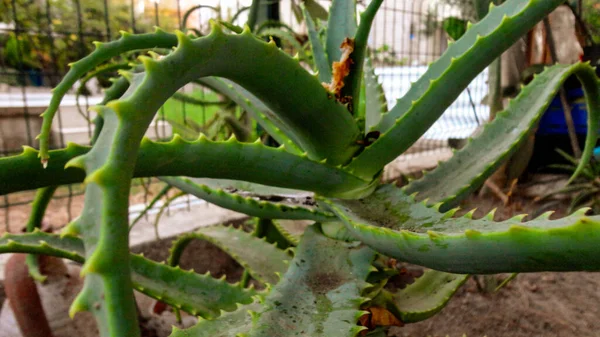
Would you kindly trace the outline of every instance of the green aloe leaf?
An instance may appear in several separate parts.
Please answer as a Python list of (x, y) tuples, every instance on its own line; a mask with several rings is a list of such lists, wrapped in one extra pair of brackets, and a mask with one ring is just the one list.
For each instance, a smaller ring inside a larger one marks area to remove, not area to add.
[(190, 179), (171, 177), (163, 177), (160, 179), (171, 185), (176, 187), (185, 192), (221, 207), (249, 215), (262, 218), (275, 219), (307, 220), (320, 221), (335, 221), (337, 218), (331, 213), (299, 206), (286, 205), (285, 203), (278, 203), (266, 201), (260, 201), (250, 197), (245, 197), (235, 193), (229, 193), (221, 189), (212, 189), (204, 185), (197, 184)]
[[(80, 96), (84, 90), (86, 83), (92, 79), (98, 76), (105, 74), (109, 74), (118, 70), (130, 69), (131, 65), (127, 62), (109, 63), (105, 65), (101, 66), (90, 72), (84, 77), (79, 81), (79, 86), (76, 91), (76, 95), (75, 100), (80, 114), (86, 119), (88, 119), (87, 115), (83, 113), (82, 109), (79, 103)], [(114, 90), (109, 88), (105, 92), (105, 99), (107, 99), (106, 96), (111, 97), (115, 93), (109, 91)], [(111, 86), (111, 88), (116, 85), (114, 82)]]
[[(448, 161), (440, 164), (436, 169), (426, 175), (421, 179), (410, 183), (405, 190), (408, 194), (418, 193), (416, 199), (421, 200), (427, 199), (430, 204), (442, 202), (441, 211), (445, 211), (456, 205), (482, 184), (511, 154), (515, 152), (535, 127), (546, 110), (552, 99), (558, 92), (563, 82), (573, 74), (581, 76), (588, 99), (588, 125), (591, 130), (598, 129), (598, 120), (600, 116), (600, 86), (595, 77), (594, 69), (586, 64), (577, 64), (573, 65), (556, 65), (545, 69), (543, 73), (536, 76), (532, 82), (523, 89), (516, 99), (512, 100), (507, 109), (497, 115), (495, 119), (485, 126), (483, 132), (459, 151)], [(589, 137), (593, 138), (587, 146), (579, 167), (583, 167), (589, 160), (594, 146), (589, 144), (595, 144), (596, 133), (590, 133)]]
[(306, 4), (301, 4), (302, 10), (305, 20), (308, 32), (309, 41), (311, 45), (313, 55), (313, 59), (317, 70), (319, 75), (319, 80), (323, 83), (327, 83), (331, 82), (331, 66), (328, 60), (325, 50), (317, 32), (312, 18), (309, 12), (306, 7)]
[(366, 58), (364, 67), (365, 95), (365, 130), (369, 130), (379, 122), (385, 112), (387, 112), (387, 103), (383, 89), (376, 76), (372, 62), (370, 58)]
[(127, 78), (121, 75), (117, 78), (113, 80), (111, 86), (104, 91), (104, 96), (103, 100), (98, 104), (104, 105), (113, 100), (120, 98), (125, 92), (129, 86), (129, 82)]
[(479, 20), (487, 15), (488, 12), (491, 4), (494, 4), (494, 0), (472, 0), (473, 6), (475, 10), (477, 17), (478, 21)]
[(327, 32), (326, 47), (326, 53), (329, 59), (329, 67), (331, 68), (333, 63), (340, 60), (342, 54), (340, 47), (343, 41), (347, 38), (353, 39), (357, 31), (356, 12), (356, 0), (333, 0), (329, 12)]
[(210, 88), (215, 91), (224, 95), (233, 101), (246, 111), (248, 111), (261, 127), (265, 129), (268, 134), (280, 144), (284, 145), (286, 150), (292, 153), (300, 154), (304, 152), (298, 147), (299, 141), (294, 134), (292, 130), (285, 125), (277, 115), (264, 105), (264, 103), (239, 85), (231, 81), (225, 79), (213, 77), (206, 77), (197, 80), (197, 82)]
[(500, 6), (493, 8), (483, 20), (471, 26), (461, 39), (450, 45), (444, 54), (435, 62), (431, 64), (425, 74), (413, 84), (406, 95), (397, 101), (396, 105), (369, 131), (377, 131), (382, 134), (377, 140), (358, 155), (347, 167), (361, 177), (372, 177), (390, 162), (416, 142), (456, 99), (476, 76), (538, 22), (564, 1), (558, 0), (509, 0)]
[[(172, 267), (146, 259), (138, 255), (131, 255), (132, 280), (136, 289), (149, 296), (186, 311), (192, 314), (207, 317), (216, 317), (220, 315), (222, 310), (230, 311), (236, 310), (238, 303), (247, 304), (252, 302), (252, 297), (258, 293), (252, 289), (243, 289), (237, 285), (213, 278), (209, 275), (202, 275)], [(17, 235), (7, 233), (0, 238), (0, 253), (28, 253), (48, 255), (65, 258), (81, 263), (85, 262), (83, 244), (80, 239), (72, 237), (62, 237), (37, 231), (37, 232)]]
[(11, 253), (27, 253), (60, 257), (82, 263), (85, 260), (82, 255), (83, 251), (83, 246), (80, 239), (72, 237), (62, 237), (42, 232), (37, 229), (30, 233), (16, 235), (7, 233), (0, 237), (0, 254)]
[(200, 318), (196, 325), (187, 329), (179, 329), (174, 327), (170, 337), (236, 337), (249, 331), (252, 325), (253, 318), (250, 312), (260, 310), (261, 305), (257, 300), (254, 303), (237, 307), (239, 308), (232, 312), (224, 313), (216, 319), (209, 320)]
[[(288, 268), (288, 264), (291, 259), (289, 254), (264, 240), (256, 237), (249, 233), (231, 227), (221, 226), (212, 226), (199, 229), (198, 231), (182, 236), (178, 241), (185, 240), (201, 239), (211, 242), (227, 253), (248, 271), (256, 279), (265, 283), (274, 284), (278, 282), (279, 278), (278, 274), (283, 274)], [(178, 260), (177, 255), (172, 258)]]
[(273, 221), (274, 225), (278, 230), (287, 240), (291, 245), (296, 246), (298, 245), (303, 234), (306, 228), (315, 222), (309, 221), (285, 220), (278, 219)]
[(294, 29), (289, 25), (280, 21), (274, 20), (266, 20), (268, 21), (263, 21), (261, 24), (253, 33), (258, 36), (261, 36), (264, 31), (269, 29), (270, 28), (276, 28), (284, 30), (292, 34), (296, 33)]
[(463, 284), (468, 279), (468, 275), (453, 274), (432, 270), (427, 270), (422, 276), (418, 278), (411, 284), (395, 293), (391, 293), (384, 289), (380, 295), (387, 303), (387, 309), (394, 313), (403, 323), (412, 323), (421, 321), (431, 317), (443, 309), (453, 295)]
[[(44, 117), (42, 132), (40, 136), (42, 161), (47, 163), (50, 126), (56, 108), (64, 93), (86, 71), (90, 70), (98, 64), (125, 51), (141, 49), (148, 46), (155, 47), (152, 43), (156, 39), (171, 47), (173, 38), (177, 37), (177, 48), (169, 54), (156, 60), (146, 57), (142, 58), (146, 75), (144, 79), (152, 78), (152, 81), (144, 80), (132, 90), (137, 90), (140, 97), (143, 93), (154, 101), (164, 101), (184, 85), (201, 77), (214, 76), (227, 78), (239, 84), (254, 95), (279, 116), (285, 125), (296, 135), (301, 146), (311, 158), (321, 160), (327, 159), (332, 164), (341, 164), (347, 162), (359, 148), (355, 141), (360, 137), (358, 127), (345, 107), (332, 97), (316, 78), (302, 67), (299, 62), (278, 49), (275, 43), (267, 43), (258, 39), (248, 30), (238, 34), (226, 34), (218, 23), (213, 22), (211, 34), (194, 39), (180, 32), (173, 34), (159, 33), (144, 35), (145, 40), (134, 36), (126, 35), (116, 42), (99, 46), (96, 52), (79, 61), (59, 86), (52, 103)], [(294, 81), (289, 81), (286, 76), (278, 76), (280, 72), (294, 75)], [(154, 107), (145, 112), (152, 116), (158, 109)], [(272, 72), (272, 64), (277, 64), (279, 72)], [(155, 91), (149, 89), (160, 85), (160, 91)], [(231, 55), (237, 58), (232, 63)], [(257, 76), (264, 80), (256, 81)], [(312, 97), (308, 101), (305, 97)]]
[(304, 191), (270, 186), (244, 181), (228, 179), (202, 178), (190, 178), (190, 180), (197, 184), (204, 185), (212, 189), (219, 189), (237, 191), (241, 191), (257, 195), (270, 196), (268, 195), (275, 196), (280, 195), (295, 198), (307, 197), (311, 194)]
[(89, 151), (90, 147), (80, 146), (70, 142), (65, 149), (50, 151), (53, 159), (45, 169), (39, 161), (39, 151), (27, 146), (23, 146), (23, 152), (19, 155), (4, 157), (0, 157), (0, 195), (21, 191), (56, 185), (64, 185), (76, 182), (82, 182), (85, 177), (85, 172), (76, 168), (69, 168), (65, 169), (65, 164), (70, 160)]
[(287, 249), (292, 247), (296, 245), (289, 237), (287, 233), (281, 230), (281, 227), (275, 224), (274, 220), (270, 219), (261, 218), (257, 218), (254, 222), (254, 228), (253, 235), (254, 235), (260, 238), (264, 238), (267, 242), (274, 244), (280, 249)]
[(284, 41), (293, 47), (295, 52), (297, 53), (297, 56), (300, 61), (307, 61), (308, 57), (302, 45), (301, 45), (293, 34), (286, 30), (277, 28), (267, 28), (261, 30), (257, 36), (265, 37), (269, 38), (273, 37), (278, 38)]
[(316, 337), (321, 336), (354, 336), (364, 328), (357, 326), (358, 318), (364, 314), (359, 308), (364, 300), (360, 294), (367, 285), (365, 281), (372, 268), (371, 264), (375, 255), (372, 250), (356, 243), (348, 243), (326, 238), (316, 226), (311, 226), (305, 232), (288, 270), (281, 281), (273, 288), (265, 300), (265, 307), (256, 313), (259, 318), (248, 335), (253, 337), (264, 336), (273, 337), (296, 336), (300, 335)]
[(43, 114), (44, 118), (42, 128), (39, 136), (40, 144), (40, 155), (42, 162), (46, 162), (48, 158), (48, 150), (52, 121), (63, 97), (67, 92), (75, 83), (79, 79), (87, 73), (104, 62), (109, 60), (126, 52), (144, 49), (161, 48), (171, 48), (177, 44), (177, 38), (174, 34), (169, 34), (157, 28), (154, 33), (133, 35), (126, 32), (121, 33), (121, 38), (115, 41), (105, 43), (95, 42), (96, 49), (93, 53), (70, 65), (71, 69), (61, 81), (57, 87), (53, 89), (53, 96), (47, 109)]
[(190, 271), (186, 271), (176, 267), (172, 267), (146, 259), (140, 256), (131, 255), (132, 271), (132, 280), (135, 288), (149, 296), (162, 301), (172, 306), (185, 311), (196, 316), (201, 316), (205, 318), (214, 318), (220, 316), (222, 311), (231, 311), (236, 310), (238, 304), (247, 304), (252, 302), (251, 297), (257, 293), (252, 287), (244, 289), (235, 284), (231, 284), (222, 279), (217, 279), (208, 274), (203, 275)]
[(193, 105), (203, 106), (216, 105), (226, 105), (230, 103), (231, 102), (225, 101), (217, 101), (205, 100), (199, 99), (193, 96), (179, 92), (175, 92), (172, 97), (174, 99), (181, 102), (187, 103)]
[(353, 107), (358, 107), (361, 105), (360, 98), (361, 87), (364, 74), (363, 71), (367, 49), (368, 41), (372, 24), (379, 8), (383, 2), (383, 0), (372, 0), (366, 9), (361, 15), (360, 23), (356, 31), (356, 35), (354, 37), (354, 45), (352, 54), (350, 55), (351, 63), (351, 70), (347, 77), (344, 80), (345, 85), (341, 91), (341, 96), (348, 96), (352, 97), (352, 103)]
[[(145, 86), (151, 88), (157, 83), (153, 78), (161, 76), (160, 71), (156, 70), (151, 72), (132, 75), (129, 88), (122, 97), (123, 101), (111, 102), (106, 106), (96, 106), (98, 114), (103, 116), (104, 125), (93, 147), (88, 153), (69, 162), (67, 165), (86, 171), (85, 203), (81, 215), (65, 228), (64, 233), (80, 235), (84, 244), (86, 260), (80, 274), (85, 277), (83, 287), (71, 305), (70, 316), (83, 311), (91, 312), (97, 320), (101, 336), (127, 335), (132, 336), (139, 335), (135, 303), (133, 298), (128, 239), (129, 226), (127, 217), (130, 182), (132, 178), (136, 163), (130, 159), (137, 157), (141, 140), (154, 115), (146, 113), (157, 108), (166, 100), (165, 93), (147, 96), (152, 90), (137, 90)], [(154, 66), (151, 60), (147, 58), (146, 63), (149, 67)], [(127, 99), (143, 103), (130, 104)]]
[(325, 21), (327, 20), (328, 16), (327, 10), (322, 6), (315, 0), (302, 0), (303, 4), (308, 12), (313, 18), (318, 19)]
[(190, 8), (185, 12), (181, 23), (181, 27), (185, 28), (187, 27), (187, 23), (189, 18), (192, 13), (200, 9), (205, 8), (213, 10), (216, 14), (220, 16), (220, 7), (216, 7), (205, 5), (197, 5)]
[[(41, 228), (43, 219), (47, 209), (48, 205), (52, 199), (57, 188), (57, 186), (50, 186), (38, 189), (31, 206), (31, 212), (26, 227), (27, 232), (31, 233)], [(39, 261), (37, 256), (30, 254), (26, 256), (25, 262), (29, 270), (30, 275), (35, 281), (43, 282), (46, 280), (46, 276), (42, 275), (39, 268)]]
[[(173, 140), (165, 143), (153, 142), (147, 139), (143, 140), (136, 163), (135, 177), (171, 176), (180, 176), (242, 180), (267, 185), (315, 192), (324, 195), (344, 196), (366, 193), (373, 188), (373, 182), (362, 180), (339, 168), (292, 154), (280, 148), (267, 147), (259, 143), (241, 143), (233, 139), (223, 142), (211, 141), (202, 136), (196, 141), (188, 142), (175, 135)], [(27, 146), (21, 155), (0, 158), (0, 195), (17, 191), (33, 189), (46, 186), (81, 182), (84, 178), (83, 172), (75, 167), (64, 168), (68, 161), (78, 156), (88, 153), (91, 148), (70, 144), (64, 149), (50, 152), (53, 159), (45, 170), (37, 158), (38, 152)]]
[(473, 220), (472, 213), (453, 219), (454, 210), (443, 213), (438, 211), (436, 206), (430, 207), (408, 195), (394, 185), (384, 185), (367, 198), (359, 200), (346, 200), (324, 201), (342, 220), (355, 238), (384, 254), (407, 262), (450, 273), (467, 274), (483, 274), (550, 271), (600, 271), (600, 247), (597, 243), (600, 238), (600, 217), (586, 216), (586, 208), (567, 217), (557, 220), (549, 220), (549, 213), (527, 222), (522, 222), (524, 215), (500, 222), (493, 221), (493, 213), (482, 219)]

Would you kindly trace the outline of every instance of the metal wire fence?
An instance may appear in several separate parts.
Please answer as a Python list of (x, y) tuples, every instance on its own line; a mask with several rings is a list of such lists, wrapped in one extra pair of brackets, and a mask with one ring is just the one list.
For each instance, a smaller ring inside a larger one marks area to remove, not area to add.
[[(107, 41), (117, 38), (120, 30), (145, 33), (157, 25), (167, 30), (186, 28), (203, 34), (209, 30), (208, 19), (219, 18), (229, 21), (239, 10), (251, 5), (249, 0), (200, 1), (196, 0), (0, 0), (0, 157), (20, 153), (22, 145), (38, 147), (35, 138), (42, 124), (39, 115), (46, 107), (51, 96), (50, 89), (58, 83), (68, 69), (68, 63), (76, 61), (92, 51), (94, 41)], [(446, 49), (449, 36), (445, 23), (455, 19), (469, 19), (470, 12), (468, 7), (447, 4), (443, 1), (390, 0), (385, 2), (375, 20), (370, 39), (372, 57), (390, 107), (402, 96), (426, 69), (428, 63), (433, 62)], [(469, 87), (411, 150), (412, 154), (398, 159), (408, 161), (415, 156), (422, 156), (424, 152), (441, 151), (448, 148), (448, 139), (468, 137), (480, 124), (487, 120), (488, 110), (482, 101), (487, 91), (486, 84), (487, 77), (484, 71)], [(87, 109), (102, 100), (101, 89), (111, 84), (106, 76), (82, 88), (81, 96), (75, 90), (65, 97), (57, 116), (52, 142), (53, 148), (63, 148), (69, 141), (88, 145), (94, 126), (89, 122), (94, 114)], [(35, 191), (29, 191), (0, 196), (0, 230), (16, 231), (22, 229)], [(56, 226), (62, 226), (76, 216), (81, 208), (83, 187), (79, 184), (60, 188), (50, 206), (53, 211), (48, 221)], [(166, 117), (180, 115), (182, 123), (187, 123), (186, 115), (196, 114), (205, 122), (207, 112), (204, 107), (192, 107), (184, 102), (171, 102), (161, 109), (148, 134), (151, 138), (169, 139), (174, 131), (174, 124), (168, 122)], [(299, 36), (305, 33), (305, 27), (293, 12), (300, 0), (280, 0), (279, 5), (279, 18), (293, 28)], [(161, 187), (150, 179), (136, 179), (133, 184), (131, 204), (146, 203)], [(249, 11), (242, 11), (236, 19), (235, 24), (243, 25)], [(202, 90), (190, 85), (181, 90), (203, 94)], [(318, 1), (323, 7), (328, 8), (329, 1)]]

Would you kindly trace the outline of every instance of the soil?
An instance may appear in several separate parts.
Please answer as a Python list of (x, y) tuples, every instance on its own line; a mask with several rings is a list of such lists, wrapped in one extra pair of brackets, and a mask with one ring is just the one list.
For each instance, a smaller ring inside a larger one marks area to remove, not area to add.
[(469, 337), (591, 337), (600, 335), (600, 294), (598, 290), (600, 285), (600, 273), (533, 273), (519, 275), (506, 287), (495, 293), (485, 293), (479, 292), (473, 279), (469, 280), (450, 301), (446, 308), (432, 318), (422, 322), (391, 329), (389, 336), (400, 337), (460, 337), (464, 335)]

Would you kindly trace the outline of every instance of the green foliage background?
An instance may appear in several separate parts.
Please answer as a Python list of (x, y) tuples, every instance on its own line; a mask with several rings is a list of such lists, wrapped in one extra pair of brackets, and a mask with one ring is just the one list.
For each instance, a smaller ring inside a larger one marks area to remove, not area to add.
[[(6, 67), (28, 71), (32, 69), (60, 75), (68, 70), (68, 64), (90, 53), (94, 47), (91, 42), (113, 40), (119, 36), (119, 30), (141, 32), (150, 31), (155, 24), (155, 15), (154, 8), (146, 8), (144, 12), (133, 17), (129, 2), (109, 0), (105, 9), (104, 1), (92, 0), (58, 0), (44, 1), (16, 0), (14, 9), (12, 0), (0, 0), (0, 22), (10, 25), (14, 32), (0, 33), (0, 46), (4, 46), (1, 56)], [(160, 25), (169, 30), (177, 28), (177, 18), (164, 10), (159, 10)], [(131, 22), (135, 21), (135, 27)]]
[(583, 20), (585, 21), (592, 36), (594, 43), (600, 43), (600, 0), (584, 0), (582, 5), (583, 7)]

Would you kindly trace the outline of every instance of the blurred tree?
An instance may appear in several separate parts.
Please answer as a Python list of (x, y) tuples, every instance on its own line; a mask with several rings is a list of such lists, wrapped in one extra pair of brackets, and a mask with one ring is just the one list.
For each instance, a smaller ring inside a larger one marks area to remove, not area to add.
[(589, 31), (595, 44), (600, 44), (600, 0), (582, 0), (582, 18), (586, 24)]
[[(69, 63), (79, 59), (90, 52), (93, 47), (91, 42), (97, 40), (105, 41), (115, 39), (121, 30), (141, 32), (151, 30), (155, 23), (153, 7), (141, 13), (133, 13), (129, 2), (113, 0), (107, 2), (95, 0), (0, 0), (0, 22), (8, 25), (10, 33), (0, 33), (0, 46), (4, 47), (1, 55), (3, 59), (1, 65), (24, 71), (33, 69), (51, 73), (57, 78), (67, 70)], [(163, 15), (159, 12), (161, 26), (167, 29), (177, 28), (177, 18), (170, 15)]]

